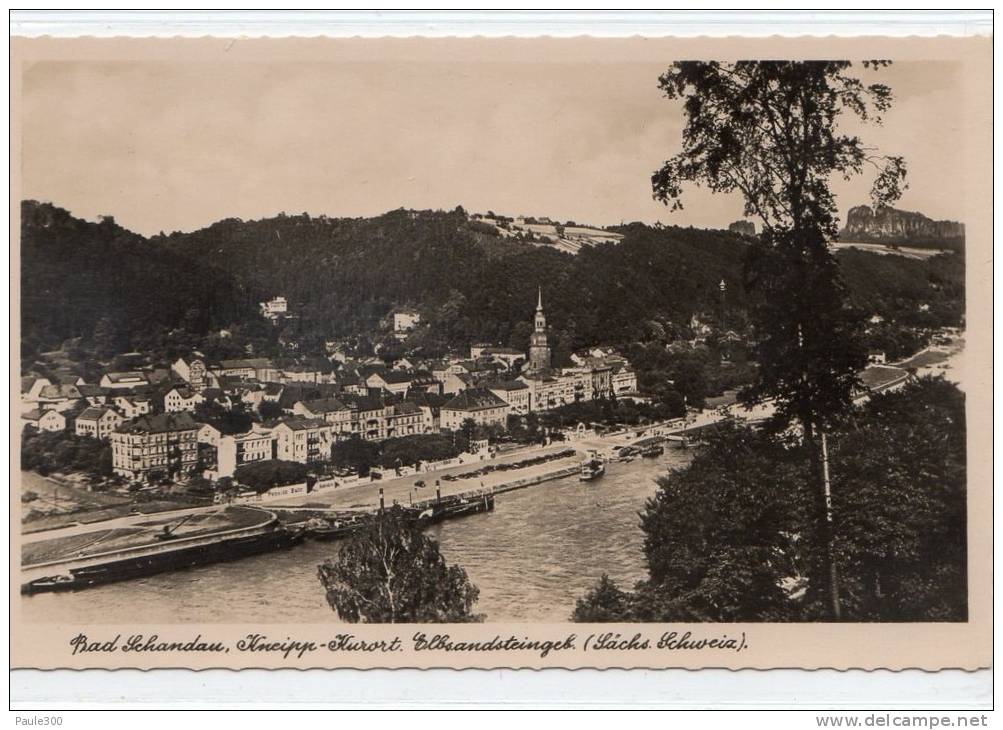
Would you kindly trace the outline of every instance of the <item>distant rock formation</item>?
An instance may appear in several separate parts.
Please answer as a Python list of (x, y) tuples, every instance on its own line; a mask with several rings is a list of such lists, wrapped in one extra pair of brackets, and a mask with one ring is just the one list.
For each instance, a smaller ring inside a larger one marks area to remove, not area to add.
[(866, 242), (959, 250), (964, 249), (965, 235), (965, 224), (953, 221), (935, 221), (920, 213), (900, 210), (885, 206), (875, 210), (868, 206), (857, 206), (848, 211), (846, 227), (840, 232), (840, 239), (844, 242)]
[(734, 222), (729, 225), (728, 230), (733, 233), (754, 237), (756, 233), (755, 225), (752, 221), (740, 220)]

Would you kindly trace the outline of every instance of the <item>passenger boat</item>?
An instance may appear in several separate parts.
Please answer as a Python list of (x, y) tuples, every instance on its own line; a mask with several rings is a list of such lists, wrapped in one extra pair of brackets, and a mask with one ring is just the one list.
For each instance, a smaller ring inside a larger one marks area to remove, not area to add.
[(485, 512), (494, 511), (494, 494), (481, 494), (481, 495), (459, 496), (443, 499), (436, 502), (426, 503), (410, 508), (415, 520), (422, 526), (434, 524), (446, 520)]
[(582, 463), (579, 481), (590, 481), (596, 479), (604, 474), (606, 469), (606, 461), (598, 451), (592, 450), (587, 452), (586, 458)]

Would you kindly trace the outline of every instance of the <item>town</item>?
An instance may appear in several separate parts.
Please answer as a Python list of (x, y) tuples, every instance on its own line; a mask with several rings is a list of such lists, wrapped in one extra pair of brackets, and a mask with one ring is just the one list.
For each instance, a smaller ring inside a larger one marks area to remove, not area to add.
[[(22, 379), (22, 423), (26, 434), (70, 434), (111, 444), (111, 473), (106, 480), (94, 475), (88, 481), (89, 489), (152, 490), (190, 481), (219, 500), (221, 491), (234, 493), (302, 479), (307, 475), (352, 477), (369, 474), (372, 464), (337, 458), (353, 452), (353, 443), (411, 442), (410, 463), (393, 465), (414, 467), (505, 439), (508, 432), (543, 413), (571, 404), (594, 401), (646, 402), (637, 389), (637, 377), (628, 360), (611, 347), (596, 347), (573, 354), (574, 367), (552, 368), (542, 288), (532, 315), (533, 332), (528, 353), (490, 343), (473, 343), (468, 352), (439, 360), (399, 359), (389, 364), (377, 357), (351, 359), (338, 343), (331, 343), (327, 361), (279, 367), (268, 357), (210, 361), (197, 352), (179, 358), (169, 367), (104, 372), (93, 384), (68, 370), (51, 377), (28, 376)], [(415, 309), (399, 308), (387, 320), (394, 336), (402, 339), (422, 323)], [(295, 316), (284, 297), (261, 302), (261, 315), (272, 322)], [(528, 439), (542, 442), (550, 436), (533, 431)]]

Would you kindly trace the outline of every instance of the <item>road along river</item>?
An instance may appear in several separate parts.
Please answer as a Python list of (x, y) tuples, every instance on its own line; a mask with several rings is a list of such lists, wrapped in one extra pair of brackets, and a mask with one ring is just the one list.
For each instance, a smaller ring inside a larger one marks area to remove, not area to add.
[[(438, 540), (447, 562), (463, 566), (481, 594), (475, 609), (490, 621), (566, 621), (576, 601), (605, 571), (627, 587), (645, 576), (638, 512), (656, 491), (655, 478), (687, 462), (690, 452), (667, 448), (663, 457), (610, 464), (605, 476), (592, 482), (579, 482), (575, 475), (499, 495), (493, 512), (436, 524), (428, 534)], [(73, 592), (21, 596), (24, 620), (36, 622), (94, 623), (282, 623), (338, 621), (337, 616), (328, 606), (316, 574), (317, 564), (337, 554), (338, 543), (309, 542), (289, 550)]]

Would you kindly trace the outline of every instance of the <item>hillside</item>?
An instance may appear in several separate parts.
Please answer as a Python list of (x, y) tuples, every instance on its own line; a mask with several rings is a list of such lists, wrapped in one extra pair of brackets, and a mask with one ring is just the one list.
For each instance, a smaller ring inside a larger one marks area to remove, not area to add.
[(40, 350), (57, 347), (64, 339), (94, 335), (98, 325), (111, 346), (127, 347), (132, 334), (148, 329), (183, 327), (198, 335), (254, 315), (256, 299), (240, 281), (208, 261), (191, 259), (118, 226), (110, 217), (98, 223), (86, 222), (51, 204), (25, 200), (21, 207), (21, 251), (22, 343)]
[[(144, 238), (107, 221), (88, 224), (51, 205), (24, 203), (22, 269), (25, 336), (42, 347), (54, 346), (67, 337), (91, 335), (102, 321), (123, 335), (123, 346), (141, 347), (146, 329), (182, 327), (195, 334), (243, 324), (274, 329), (257, 315), (257, 302), (275, 295), (287, 296), (294, 318), (280, 325), (286, 339), (312, 343), (299, 351), (315, 349), (325, 338), (374, 333), (389, 311), (403, 304), (419, 308), (424, 323), (406, 345), (434, 354), (482, 340), (526, 348), (537, 287), (541, 287), (557, 363), (573, 350), (590, 344), (689, 339), (691, 318), (714, 321), (721, 310), (719, 282), (726, 281), (725, 308), (728, 328), (741, 329), (745, 323), (742, 260), (748, 240), (729, 232), (676, 227), (654, 228), (637, 222), (607, 232), (614, 243), (593, 243), (572, 256), (553, 246), (490, 235), (463, 211), (395, 211), (373, 218), (335, 218), (283, 215), (256, 221), (224, 220), (197, 231)], [(925, 305), (922, 322), (956, 325), (963, 310), (963, 260), (939, 255), (923, 261), (846, 250), (839, 254), (854, 301), (866, 315), (877, 313), (889, 320), (912, 318)]]

